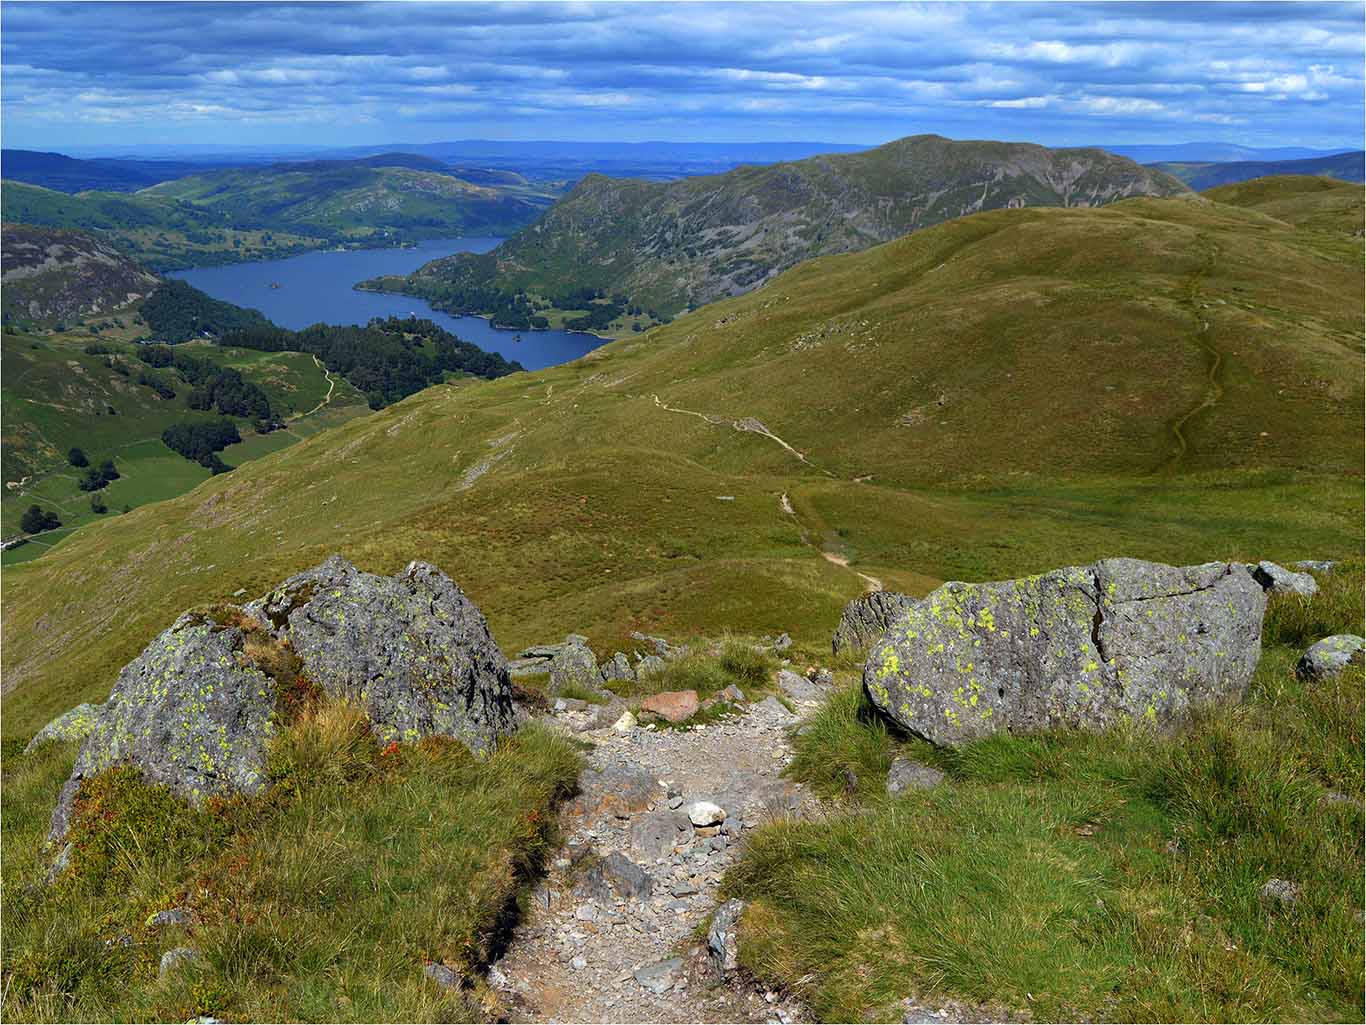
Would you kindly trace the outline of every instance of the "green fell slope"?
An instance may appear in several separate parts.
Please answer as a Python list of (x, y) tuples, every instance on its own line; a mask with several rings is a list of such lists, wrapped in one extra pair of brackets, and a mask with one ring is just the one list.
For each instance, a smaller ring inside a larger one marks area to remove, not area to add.
[(1005, 207), (1096, 206), (1133, 195), (1170, 196), (1188, 191), (1177, 179), (1096, 149), (1052, 150), (1029, 144), (951, 140), (922, 134), (863, 152), (822, 156), (663, 183), (588, 175), (539, 221), (488, 254), (437, 260), (399, 282), (384, 284), (461, 310), (499, 312), (487, 291), (533, 296), (558, 309), (577, 308), (576, 294), (586, 289), (624, 296), (627, 302), (672, 316), (683, 309), (749, 291), (781, 271), (814, 256), (854, 251), (963, 215)]
[(1099, 209), (1006, 209), (958, 219), (860, 253), (812, 260), (759, 289), (549, 371), (439, 386), (205, 483), (183, 497), (88, 527), (56, 551), (6, 573), (4, 636), (5, 736), (23, 736), (79, 700), (103, 698), (118, 669), (184, 608), (245, 589), (251, 594), (337, 550), (369, 570), (391, 572), (417, 557), (439, 564), (468, 590), (506, 649), (578, 630), (607, 645), (636, 627), (672, 635), (789, 630), (801, 645), (824, 646), (843, 603), (873, 581), (918, 593), (943, 578), (995, 579), (1118, 554), (1187, 563), (1217, 558), (1333, 558), (1360, 550), (1363, 454), (1361, 214), (1335, 214), (1331, 228), (1300, 228), (1252, 209), (1191, 198), (1129, 200)]
[(231, 169), (159, 184), (143, 191), (140, 196), (186, 202), (244, 226), (267, 227), (344, 241), (390, 237), (406, 240), (468, 234), (511, 234), (532, 221), (550, 204), (550, 197), (528, 188), (477, 185), (427, 167), (432, 161), (397, 153), (389, 159), (421, 166), (374, 166), (379, 157), (356, 161), (331, 161)]
[(90, 191), (73, 195), (8, 180), (0, 184), (0, 220), (39, 226), (74, 229), (98, 233), (126, 254), (156, 272), (203, 265), (287, 256), (327, 244), (325, 239), (253, 227), (235, 226), (228, 218), (212, 210), (153, 195)]

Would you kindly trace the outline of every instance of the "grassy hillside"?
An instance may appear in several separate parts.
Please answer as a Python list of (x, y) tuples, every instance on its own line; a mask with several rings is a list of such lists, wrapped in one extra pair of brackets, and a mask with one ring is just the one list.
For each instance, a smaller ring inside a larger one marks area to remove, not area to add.
[(1191, 162), (1167, 162), (1148, 165), (1182, 180), (1193, 189), (1201, 191), (1215, 187), (1274, 175), (1312, 175), (1359, 183), (1366, 181), (1366, 152), (1356, 151), (1308, 159), (1273, 161)]
[(549, 205), (550, 197), (527, 187), (475, 185), (438, 170), (439, 162), (409, 154), (395, 154), (352, 161), (328, 161), (226, 170), (160, 184), (139, 195), (185, 202), (223, 217), (240, 226), (267, 227), (337, 240), (417, 239), (469, 235), (500, 235), (513, 233), (535, 219)]
[(104, 696), (117, 670), (183, 608), (245, 588), (251, 594), (337, 550), (369, 570), (391, 572), (417, 556), (445, 568), (483, 609), (504, 649), (581, 630), (602, 646), (641, 626), (668, 636), (786, 630), (810, 649), (825, 647), (842, 605), (871, 579), (918, 593), (942, 578), (1000, 578), (1117, 554), (1184, 562), (1221, 558), (1330, 558), (1359, 553), (1362, 512), (1362, 224), (1359, 208), (1299, 228), (1254, 209), (1192, 198), (1130, 200), (1099, 209), (1007, 209), (962, 218), (863, 252), (807, 262), (751, 294), (709, 306), (639, 338), (611, 344), (570, 365), (496, 380), (442, 385), (203, 484), (183, 497), (88, 527), (69, 543), (6, 574), (4, 630), (5, 736), (24, 736), (77, 701)]
[[(150, 370), (136, 358), (137, 347), (82, 333), (39, 337), (20, 334), (0, 335), (3, 418), (3, 473), (7, 488), (0, 502), (0, 528), (5, 536), (16, 533), (23, 510), (36, 503), (57, 513), (64, 527), (3, 555), (5, 566), (37, 557), (81, 525), (117, 515), (123, 510), (181, 495), (209, 477), (209, 471), (171, 451), (161, 442), (161, 432), (174, 423), (217, 420), (218, 414), (190, 409), (186, 401), (191, 389), (170, 370)], [(311, 357), (303, 353), (265, 353), (197, 343), (181, 350), (237, 370), (267, 393), (273, 412), (285, 419), (293, 418), (287, 429), (259, 437), (242, 421), (243, 442), (224, 450), (223, 459), (230, 465), (282, 448), (318, 430), (368, 411), (364, 398), (344, 381), (333, 383)], [(80, 447), (93, 465), (112, 457), (121, 476), (99, 493), (110, 511), (102, 515), (91, 510), (90, 495), (77, 487), (83, 471), (68, 464), (67, 453), (71, 447)], [(152, 386), (138, 383), (142, 372), (169, 383), (176, 395), (163, 399)], [(84, 352), (92, 343), (105, 351), (94, 355)]]
[(1030, 144), (952, 141), (936, 136), (913, 136), (862, 153), (836, 154), (662, 183), (588, 175), (542, 219), (489, 254), (448, 258), (433, 262), (402, 281), (385, 280), (377, 286), (416, 294), (452, 309), (508, 315), (492, 293), (523, 295), (554, 310), (583, 309), (576, 295), (587, 288), (666, 318), (685, 308), (749, 291), (778, 272), (814, 256), (858, 250), (962, 215), (1004, 207), (1095, 206), (1128, 196), (1177, 194), (1187, 191), (1177, 180), (1100, 150), (1050, 150)]
[(0, 193), (0, 219), (33, 225), (79, 229), (101, 234), (120, 250), (156, 272), (236, 261), (276, 258), (317, 248), (327, 243), (323, 238), (261, 228), (235, 226), (224, 216), (213, 211), (143, 193), (85, 192), (72, 195), (14, 181), (4, 181)]
[(98, 237), (82, 232), (6, 223), (0, 229), (3, 245), (0, 303), (5, 324), (48, 324), (116, 313), (138, 302), (157, 288), (160, 280)]

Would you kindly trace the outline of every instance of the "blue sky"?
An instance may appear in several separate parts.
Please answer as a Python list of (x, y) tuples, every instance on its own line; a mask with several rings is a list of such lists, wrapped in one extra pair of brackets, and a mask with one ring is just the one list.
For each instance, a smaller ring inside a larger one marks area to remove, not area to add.
[(473, 138), (605, 140), (803, 140), (870, 144), (918, 132), (1034, 141), (1052, 145), (1218, 140), (1253, 145), (1358, 148), (1363, 129), (1363, 3), (1002, 4), (578, 4), (47, 4), (6, 2), (0, 10), (4, 144), (40, 148), (187, 143), (350, 145)]

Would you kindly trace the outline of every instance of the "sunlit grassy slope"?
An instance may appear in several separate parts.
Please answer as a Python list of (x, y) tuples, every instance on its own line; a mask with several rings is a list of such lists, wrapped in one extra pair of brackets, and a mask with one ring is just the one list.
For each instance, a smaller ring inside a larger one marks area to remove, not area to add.
[(1296, 214), (1303, 228), (1258, 210), (1194, 198), (1126, 201), (1106, 208), (996, 211), (946, 223), (869, 251), (807, 262), (754, 293), (707, 307), (640, 337), (615, 343), (567, 366), (495, 381), (446, 384), (204, 483), (186, 496), (95, 525), (51, 554), (6, 573), (4, 635), (5, 736), (23, 736), (78, 700), (104, 697), (118, 669), (183, 608), (245, 588), (253, 594), (336, 550), (370, 570), (393, 571), (415, 557), (438, 563), (470, 592), (506, 649), (578, 630), (607, 646), (636, 626), (679, 636), (695, 632), (789, 630), (801, 643), (824, 644), (844, 602), (865, 587), (858, 573), (919, 592), (941, 579), (1001, 577), (1115, 554), (1168, 559), (1336, 557), (1360, 551), (1363, 443), (1361, 213), (1324, 194), (1325, 214)]

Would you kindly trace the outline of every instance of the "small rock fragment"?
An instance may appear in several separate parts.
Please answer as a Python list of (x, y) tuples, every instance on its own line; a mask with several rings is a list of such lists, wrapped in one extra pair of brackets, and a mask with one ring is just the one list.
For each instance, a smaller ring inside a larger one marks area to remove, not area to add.
[(1259, 896), (1264, 905), (1277, 906), (1288, 909), (1295, 905), (1300, 895), (1300, 886), (1292, 881), (1276, 878), (1271, 878), (1263, 886), (1259, 892)]
[(687, 807), (688, 820), (696, 827), (716, 826), (723, 822), (727, 816), (727, 812), (717, 804), (707, 801), (697, 801)]
[(642, 987), (656, 994), (661, 994), (672, 988), (683, 965), (682, 958), (672, 958), (656, 964), (642, 968), (634, 972), (634, 978)]
[(911, 790), (920, 790), (933, 788), (943, 782), (945, 775), (941, 770), (901, 756), (894, 759), (887, 775), (886, 786), (887, 793), (894, 797)]
[(160, 960), (159, 975), (163, 979), (184, 966), (200, 960), (200, 954), (196, 949), (189, 947), (176, 947), (164, 952)]

